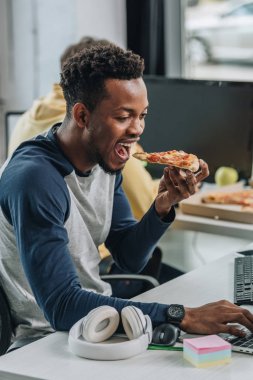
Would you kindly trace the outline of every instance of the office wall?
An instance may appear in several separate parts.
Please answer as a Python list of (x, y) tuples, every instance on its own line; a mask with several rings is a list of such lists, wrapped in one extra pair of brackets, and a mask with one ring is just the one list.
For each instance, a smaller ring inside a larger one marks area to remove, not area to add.
[(25, 110), (30, 107), (34, 99), (47, 93), (50, 89), (53, 82), (59, 81), (59, 57), (66, 46), (77, 41), (84, 35), (89, 35), (101, 38), (106, 38), (124, 47), (126, 42), (125, 0), (6, 0), (0, 0), (0, 39), (1, 55), (0, 62), (1, 66), (0, 81), (0, 163), (5, 157), (4, 112), (18, 110)]
[(106, 38), (114, 42), (122, 47), (126, 47), (126, 0), (77, 0), (76, 5), (76, 12), (77, 32), (78, 36), (81, 36), (89, 34), (99, 38)]
[[(52, 0), (37, 0), (37, 37), (38, 45), (36, 53), (37, 61), (36, 72), (38, 72), (37, 85), (36, 84), (37, 95), (44, 94), (50, 89), (51, 83), (59, 80), (59, 56), (68, 44), (78, 41), (83, 35), (90, 35), (99, 38), (106, 38), (125, 47), (126, 24), (125, 21), (125, 7), (124, 9), (125, 0), (121, 1), (115, 0)], [(50, 9), (50, 16), (48, 14)]]
[(3, 52), (7, 51), (7, 21), (6, 23), (7, 15), (7, 3), (6, 5), (7, 0), (1, 0), (0, 3), (0, 49), (1, 47), (0, 54), (0, 111), (0, 163), (3, 161), (4, 155), (5, 138), (4, 121), (4, 100), (7, 88), (7, 74), (8, 76), (7, 70), (3, 69), (8, 67), (6, 54), (3, 54)]

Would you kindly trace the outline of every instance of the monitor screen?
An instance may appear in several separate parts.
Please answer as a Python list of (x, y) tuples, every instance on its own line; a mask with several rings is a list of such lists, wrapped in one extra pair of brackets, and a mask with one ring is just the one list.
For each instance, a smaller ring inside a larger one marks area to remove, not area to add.
[[(163, 77), (153, 77), (145, 76), (144, 79), (148, 90), (149, 108), (145, 129), (140, 142), (146, 152), (165, 151), (175, 149), (193, 153), (202, 158), (208, 163), (210, 171), (209, 182), (213, 181), (215, 172), (219, 166), (230, 166), (237, 169), (241, 179), (247, 179), (251, 177), (252, 165), (253, 99), (253, 83), (243, 82), (211, 81), (199, 80), (171, 79)], [(162, 166), (152, 164), (147, 167), (153, 177), (160, 177), (163, 170)]]

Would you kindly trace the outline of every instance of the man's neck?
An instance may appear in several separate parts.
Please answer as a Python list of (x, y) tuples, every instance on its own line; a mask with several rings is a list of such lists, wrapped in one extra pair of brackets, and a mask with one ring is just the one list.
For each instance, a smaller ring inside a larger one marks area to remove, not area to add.
[(72, 164), (79, 172), (83, 173), (90, 172), (97, 163), (90, 162), (85, 151), (85, 146), (80, 144), (81, 138), (79, 129), (70, 123), (68, 123), (64, 120), (61, 126), (57, 130), (55, 134), (58, 143), (60, 147), (64, 154)]

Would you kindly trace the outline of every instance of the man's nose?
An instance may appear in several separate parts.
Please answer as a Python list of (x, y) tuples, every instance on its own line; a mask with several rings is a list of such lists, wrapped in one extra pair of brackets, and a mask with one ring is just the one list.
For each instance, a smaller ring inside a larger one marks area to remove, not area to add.
[(143, 120), (137, 119), (136, 119), (132, 121), (128, 129), (128, 132), (130, 135), (139, 136), (143, 133), (144, 129), (144, 124)]

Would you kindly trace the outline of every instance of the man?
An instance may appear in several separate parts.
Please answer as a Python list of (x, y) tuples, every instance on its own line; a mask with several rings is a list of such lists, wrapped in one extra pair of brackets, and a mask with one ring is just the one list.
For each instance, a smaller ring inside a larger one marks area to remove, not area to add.
[[(32, 105), (19, 119), (11, 135), (8, 147), (9, 157), (17, 147), (23, 142), (49, 130), (55, 124), (63, 121), (66, 113), (66, 104), (61, 87), (58, 83), (54, 83), (50, 91), (47, 95), (35, 100)], [(128, 161), (123, 170), (123, 178), (122, 187), (129, 201), (134, 218), (141, 219), (152, 203), (157, 193), (158, 189), (159, 180), (152, 179), (152, 177), (144, 167), (142, 162), (131, 156)], [(182, 272), (161, 262), (161, 253), (157, 247), (152, 257), (142, 272), (142, 274), (150, 275), (158, 279), (160, 283), (165, 282), (183, 273)], [(89, 36), (81, 37), (80, 41), (67, 47), (62, 54), (60, 58), (60, 65), (62, 70), (65, 61), (76, 53), (86, 48), (98, 45), (107, 45), (111, 43), (107, 40), (103, 39), (96, 39)], [(114, 294), (120, 297), (129, 298), (142, 292), (143, 286), (140, 282), (132, 282), (113, 282)], [(122, 273), (113, 262), (108, 250), (102, 245), (99, 247), (100, 255), (103, 259), (100, 266), (102, 272), (108, 274), (113, 274)], [(132, 153), (141, 149), (140, 145), (136, 143), (132, 149)]]
[[(66, 111), (66, 103), (59, 83), (54, 83), (50, 91), (47, 95), (35, 100), (32, 105), (19, 119), (10, 137), (8, 148), (9, 157), (21, 143), (37, 135), (46, 131), (54, 124), (63, 121)], [(134, 215), (139, 221), (152, 203), (157, 193), (159, 180), (153, 180), (141, 162), (131, 157), (124, 168), (123, 177), (123, 188), (128, 198)], [(110, 43), (107, 39), (98, 39), (88, 36), (80, 39), (80, 41), (67, 47), (64, 51), (60, 58), (60, 65), (62, 70), (64, 62), (71, 56), (85, 48), (89, 48), (98, 44), (106, 45)], [(132, 152), (142, 149), (137, 143)]]
[(174, 204), (194, 194), (198, 183), (208, 175), (208, 166), (200, 159), (200, 170), (196, 175), (187, 170), (184, 177), (177, 168), (165, 167), (156, 199), (141, 221), (137, 222), (132, 216), (128, 202), (121, 187), (121, 171), (129, 158), (131, 145), (139, 141), (144, 129), (144, 121), (148, 107), (147, 91), (142, 76), (144, 65), (140, 56), (111, 45), (87, 49), (69, 59), (63, 67), (61, 82), (67, 106), (66, 116), (62, 124), (55, 125), (47, 134), (21, 144), (2, 169), (0, 188), (0, 270), (3, 286), (10, 304), (17, 342), (27, 337), (34, 339), (55, 330), (69, 330), (74, 323), (96, 307), (102, 305), (111, 305), (119, 311), (127, 305), (133, 304), (151, 317), (153, 327), (165, 322), (179, 323), (182, 329), (188, 332), (205, 333), (228, 332), (239, 335), (239, 331), (227, 322), (239, 322), (253, 331), (253, 314), (226, 301), (221, 301), (195, 308), (173, 305), (165, 304), (135, 302), (111, 297), (111, 287), (100, 279), (98, 271), (99, 258), (98, 247), (104, 241), (118, 266), (127, 272), (138, 272), (145, 266), (153, 249), (162, 235), (175, 218)]

